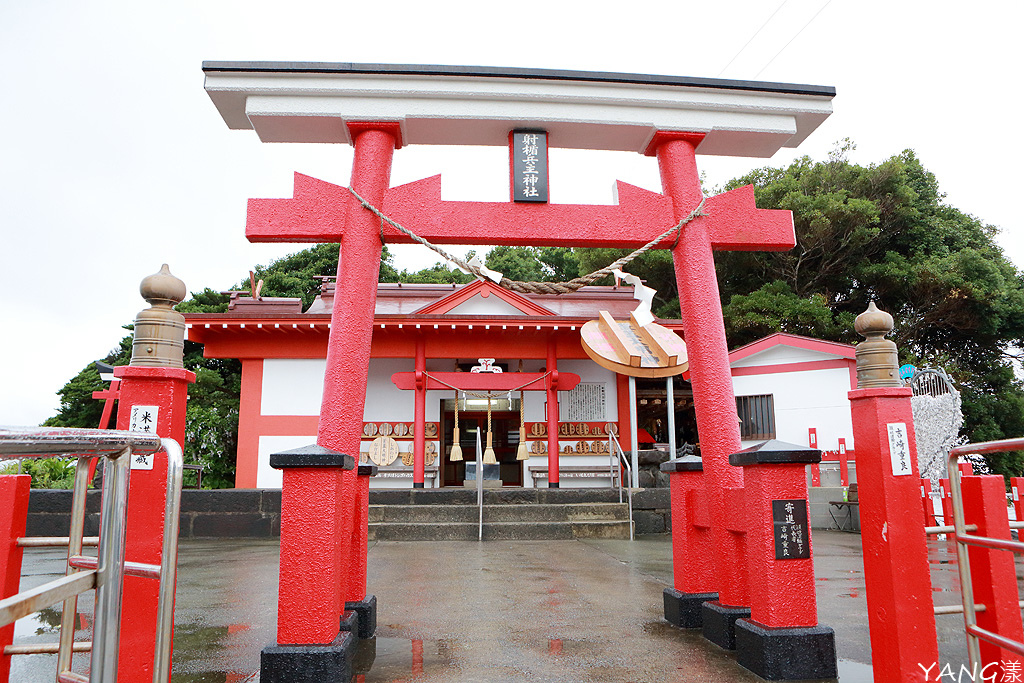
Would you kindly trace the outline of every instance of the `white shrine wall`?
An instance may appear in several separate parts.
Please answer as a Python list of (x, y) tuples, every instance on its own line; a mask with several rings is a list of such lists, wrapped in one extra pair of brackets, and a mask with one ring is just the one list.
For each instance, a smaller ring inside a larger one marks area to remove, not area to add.
[[(778, 440), (801, 445), (808, 445), (808, 428), (817, 429), (818, 448), (825, 450), (838, 450), (838, 439), (845, 438), (848, 449), (854, 450), (850, 404), (847, 394), (850, 390), (850, 370), (846, 367), (772, 373), (768, 367), (765, 374), (733, 376), (734, 393), (737, 397), (769, 394), (773, 396), (776, 436)], [(754, 445), (759, 441), (742, 441), (743, 448)]]
[[(793, 371), (793, 364), (843, 360), (841, 356), (781, 344), (734, 362), (732, 367), (744, 369), (744, 374), (732, 377), (736, 396), (772, 394), (775, 412), (776, 439), (806, 445), (809, 426), (817, 429), (819, 449), (837, 450), (839, 438), (845, 438), (848, 450), (854, 449), (848, 392), (851, 388), (849, 366)], [(314, 417), (319, 414), (326, 361), (322, 359), (268, 359), (264, 360), (260, 410), (262, 416), (295, 416)], [(364, 420), (377, 423), (414, 422), (414, 392), (397, 389), (391, 379), (393, 373), (414, 371), (414, 360), (406, 358), (374, 358), (370, 362)], [(257, 487), (280, 488), (282, 473), (269, 467), (269, 454), (316, 443), (315, 426), (308, 435), (261, 434), (258, 443)], [(588, 360), (560, 360), (559, 371), (579, 374), (582, 383), (597, 384), (604, 388), (604, 413), (602, 418), (587, 421), (618, 422), (617, 382), (615, 374)], [(526, 422), (546, 421), (545, 392), (526, 392), (525, 415)], [(455, 391), (427, 391), (426, 421), (441, 423), (443, 400), (455, 397)], [(606, 454), (560, 455), (561, 466), (604, 467), (610, 462)], [(562, 487), (608, 486), (607, 475), (562, 478)], [(535, 485), (529, 467), (547, 467), (547, 454), (533, 455), (523, 463), (522, 480), (527, 488)], [(427, 361), (427, 371), (451, 371), (452, 360), (432, 359)], [(523, 372), (538, 372), (546, 365), (543, 359), (524, 360)], [(371, 480), (373, 486), (411, 486), (411, 480)], [(559, 438), (560, 448), (580, 442), (581, 436)], [(412, 440), (399, 440), (401, 452), (412, 449)], [(568, 392), (559, 392), (560, 406), (567, 405)], [(373, 438), (363, 439), (360, 450), (368, 451)], [(564, 407), (560, 408), (560, 422), (569, 421)], [(433, 439), (435, 450), (440, 452), (440, 437)], [(755, 441), (743, 441), (743, 447), (754, 445)], [(791, 371), (778, 371), (785, 366)]]
[(261, 398), (261, 415), (291, 415), (318, 416), (321, 408), (322, 390), (326, 367), (326, 359), (278, 359), (270, 358), (263, 361), (263, 380)]

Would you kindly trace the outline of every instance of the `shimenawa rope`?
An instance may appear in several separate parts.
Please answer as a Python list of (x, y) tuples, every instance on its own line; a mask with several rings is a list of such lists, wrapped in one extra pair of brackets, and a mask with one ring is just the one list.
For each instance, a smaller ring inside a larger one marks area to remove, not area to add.
[[(564, 282), (524, 282), (502, 277), (498, 286), (521, 293), (552, 294), (566, 294), (571, 293), (604, 277), (621, 268), (665, 239), (699, 216), (704, 216), (703, 209), (707, 197), (702, 197), (700, 203), (685, 217), (676, 224), (646, 244), (603, 268), (586, 275)], [(460, 258), (450, 254), (396, 222), (366, 200), (352, 188), (348, 187), (349, 192), (368, 210), (415, 241), (434, 251), (443, 258), (478, 277), (486, 279), (486, 275), (477, 267)], [(383, 224), (381, 234), (383, 242)]]

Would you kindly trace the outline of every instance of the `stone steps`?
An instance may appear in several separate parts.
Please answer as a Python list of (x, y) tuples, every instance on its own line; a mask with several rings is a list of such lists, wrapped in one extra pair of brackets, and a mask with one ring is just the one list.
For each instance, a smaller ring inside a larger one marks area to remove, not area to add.
[[(571, 522), (594, 521), (617, 521), (628, 520), (628, 510), (626, 504), (610, 503), (583, 503), (570, 505), (538, 504), (484, 505), (484, 523), (513, 522)], [(402, 523), (406, 524), (452, 522), (476, 523), (479, 517), (478, 507), (474, 505), (371, 505), (369, 509), (369, 523)]]
[[(568, 489), (530, 488), (504, 488), (484, 490), (484, 505), (525, 504), (619, 503), (619, 491), (608, 488)], [(477, 505), (477, 491), (472, 489), (456, 488), (440, 488), (438, 489), (371, 489), (369, 493), (369, 505)]]
[[(484, 491), (484, 540), (552, 540), (582, 538), (629, 538), (628, 504), (618, 502), (618, 492), (606, 489), (504, 489)], [(415, 489), (411, 490), (372, 490), (370, 494), (369, 521), (369, 539), (374, 540), (477, 540), (479, 513), (476, 491), (460, 489)]]
[[(485, 522), (483, 529), (483, 540), (565, 540), (577, 538), (606, 538), (629, 539), (629, 521), (610, 520), (580, 522)], [(412, 523), (371, 523), (369, 525), (369, 539), (377, 541), (405, 541), (478, 540), (478, 524), (474, 522)]]

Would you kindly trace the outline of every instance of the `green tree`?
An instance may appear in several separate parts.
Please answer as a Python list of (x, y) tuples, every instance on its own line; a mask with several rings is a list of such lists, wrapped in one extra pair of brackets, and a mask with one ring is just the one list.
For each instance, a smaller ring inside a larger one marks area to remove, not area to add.
[(580, 275), (580, 262), (576, 250), (565, 247), (540, 247), (496, 246), (489, 251), (485, 260), (487, 267), (502, 273), (506, 278), (522, 281), (545, 281), (556, 282), (570, 280)]
[[(93, 363), (89, 364), (70, 380), (57, 392), (61, 399), (60, 407), (57, 414), (44, 422), (43, 426), (75, 428), (98, 428), (104, 403), (92, 397), (93, 392), (107, 389), (109, 385), (101, 379)], [(129, 334), (121, 339), (117, 347), (110, 351), (102, 361), (111, 365), (126, 365), (131, 357), (133, 336)]]
[[(196, 373), (196, 382), (189, 387), (185, 434), (185, 461), (204, 466), (203, 488), (225, 488), (234, 485), (241, 372), (240, 361), (232, 359), (204, 358), (201, 345), (186, 340), (183, 367)], [(254, 278), (264, 282), (260, 295), (271, 297), (298, 297), (307, 308), (320, 290), (320, 277), (336, 275), (339, 253), (337, 244), (318, 244), (253, 269)], [(108, 388), (91, 362), (60, 389), (61, 405), (59, 412), (44, 423), (48, 426), (94, 428), (98, 425), (104, 403), (92, 398), (92, 392)], [(462, 283), (473, 279), (457, 269), (438, 264), (418, 272), (398, 271), (394, 268), (391, 255), (385, 246), (381, 259), (380, 282)], [(74, 473), (68, 476), (62, 460), (35, 462), (25, 461), (23, 471), (32, 474), (34, 487), (71, 487)], [(181, 313), (222, 313), (228, 310), (229, 294), (207, 287), (196, 292), (175, 308)], [(132, 336), (128, 335), (102, 360), (113, 365), (127, 365), (131, 356)], [(245, 276), (233, 289), (249, 292), (250, 280)]]
[[(862, 166), (847, 161), (848, 142), (821, 163), (803, 157), (784, 169), (762, 168), (729, 183), (727, 189), (751, 183), (760, 208), (793, 210), (798, 246), (786, 252), (721, 252), (715, 256), (730, 343), (739, 346), (773, 331), (789, 331), (838, 341), (856, 342), (851, 320), (873, 299), (894, 317), (896, 328), (891, 336), (900, 348), (902, 361), (945, 366), (962, 391), (967, 436), (973, 441), (1024, 435), (1024, 387), (1012, 372), (1013, 351), (1024, 346), (1024, 279), (994, 241), (996, 229), (944, 203), (937, 181), (909, 149), (878, 164)], [(987, 459), (993, 472), (1017, 475), (1024, 469), (1024, 456), (1008, 454)]]
[(76, 462), (73, 458), (55, 457), (47, 458), (24, 458), (20, 463), (16, 461), (9, 461), (0, 466), (0, 475), (28, 474), (31, 478), (30, 488), (63, 489), (73, 488), (76, 469)]
[[(670, 250), (658, 250), (652, 249), (640, 255), (623, 267), (624, 272), (639, 276), (647, 286), (655, 290), (652, 311), (656, 316), (665, 319), (680, 319), (679, 294), (672, 256)], [(632, 250), (625, 249), (594, 248), (596, 249), (576, 249), (581, 274), (593, 272), (605, 267)], [(613, 285), (613, 279), (610, 275), (594, 284)]]

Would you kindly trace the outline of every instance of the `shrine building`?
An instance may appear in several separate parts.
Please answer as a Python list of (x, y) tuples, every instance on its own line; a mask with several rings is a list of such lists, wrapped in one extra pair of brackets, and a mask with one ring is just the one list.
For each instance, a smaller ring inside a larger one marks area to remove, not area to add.
[[(489, 392), (493, 448), (499, 464), (485, 469), (485, 481), (507, 487), (547, 487), (549, 472), (549, 425), (557, 424), (558, 470), (562, 487), (610, 486), (609, 431), (628, 452), (631, 440), (628, 380), (590, 360), (580, 340), (580, 328), (606, 310), (615, 319), (627, 319), (638, 304), (629, 286), (587, 286), (572, 294), (517, 294), (482, 279), (469, 284), (378, 284), (361, 446), (361, 461), (380, 464), (372, 488), (462, 487), (474, 470), (478, 441), (486, 443)], [(316, 442), (335, 289), (334, 278), (323, 277), (320, 293), (305, 312), (299, 298), (251, 297), (233, 293), (227, 313), (186, 314), (189, 340), (203, 344), (206, 357), (240, 359), (242, 367), (236, 478), (236, 488), (280, 488), (282, 471), (269, 467), (270, 455)], [(853, 346), (786, 334), (775, 334), (733, 351), (729, 356), (743, 447), (772, 438), (821, 448), (832, 461), (840, 450), (853, 449), (848, 390), (857, 387)], [(638, 441), (641, 448), (668, 448), (666, 379), (642, 379), (637, 382)], [(673, 380), (677, 447), (699, 443), (688, 372)], [(419, 429), (426, 439), (422, 482), (416, 482), (413, 441)], [(463, 461), (450, 460), (455, 426), (459, 427)], [(658, 320), (659, 324), (682, 337), (682, 321)], [(517, 459), (521, 425), (525, 429), (527, 460)], [(416, 391), (425, 397), (422, 425), (416, 422)], [(556, 420), (549, 422), (548, 397), (556, 397)], [(543, 390), (556, 371), (559, 390)], [(417, 361), (423, 372), (417, 389)]]

